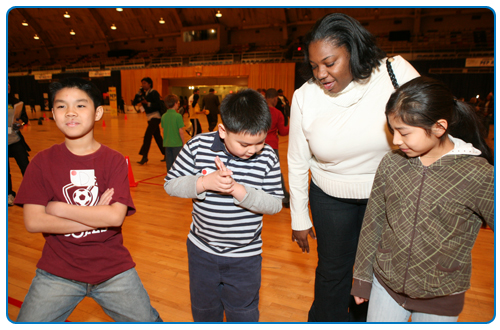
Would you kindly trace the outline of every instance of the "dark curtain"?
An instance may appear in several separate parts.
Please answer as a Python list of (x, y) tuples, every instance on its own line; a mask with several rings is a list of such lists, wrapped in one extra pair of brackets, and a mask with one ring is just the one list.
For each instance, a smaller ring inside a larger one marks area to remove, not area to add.
[[(19, 99), (27, 105), (40, 105), (43, 111), (44, 98), (43, 95), (45, 93), (49, 94), (49, 85), (51, 81), (45, 80), (36, 81), (32, 75), (26, 76), (17, 76), (9, 77), (9, 81), (11, 86), (11, 93), (19, 95)], [(107, 93), (110, 86), (116, 87), (118, 101), (121, 97), (121, 76), (120, 71), (111, 71), (111, 76), (109, 77), (92, 78), (91, 80), (99, 89), (103, 93)], [(70, 77), (75, 77), (88, 78), (88, 72), (83, 72), (79, 73), (68, 73), (54, 74), (52, 77), (52, 81), (59, 80)], [(53, 105), (49, 104), (49, 109), (51, 109)]]

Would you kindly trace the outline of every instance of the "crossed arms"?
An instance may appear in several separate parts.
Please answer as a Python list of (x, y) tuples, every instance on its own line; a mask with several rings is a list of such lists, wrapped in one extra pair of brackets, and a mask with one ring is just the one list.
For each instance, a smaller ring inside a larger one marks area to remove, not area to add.
[(106, 190), (101, 196), (98, 204), (94, 206), (78, 206), (56, 201), (50, 202), (46, 206), (35, 204), (25, 204), (23, 207), (25, 226), (28, 232), (35, 233), (60, 234), (67, 234), (91, 230), (98, 228), (109, 227), (120, 227), (125, 218), (127, 210), (127, 206), (118, 202), (109, 205), (113, 196), (114, 192), (113, 188)]

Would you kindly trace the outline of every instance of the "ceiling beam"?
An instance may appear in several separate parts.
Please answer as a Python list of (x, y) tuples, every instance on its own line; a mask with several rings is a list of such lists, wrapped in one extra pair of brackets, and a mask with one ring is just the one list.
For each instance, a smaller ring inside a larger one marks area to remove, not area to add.
[(96, 8), (88, 8), (89, 13), (90, 12), (91, 16), (94, 20), (98, 27), (102, 37), (105, 42), (106, 47), (109, 51), (110, 50), (110, 46), (109, 45), (111, 38), (111, 36), (107, 33), (109, 32), (109, 28), (106, 24), (103, 17), (101, 16)]
[(45, 51), (49, 59), (53, 57), (49, 49), (53, 46), (47, 34), (45, 34), (44, 30), (38, 23), (29, 13), (26, 9), (22, 8), (17, 8), (18, 11), (34, 30), (39, 37), (42, 44), (41, 48)]
[(184, 28), (184, 23), (181, 18), (179, 14), (179, 9), (175, 8), (171, 8), (169, 9), (173, 16), (175, 21), (175, 26), (177, 26), (179, 27), (179, 31), (182, 31), (183, 26)]

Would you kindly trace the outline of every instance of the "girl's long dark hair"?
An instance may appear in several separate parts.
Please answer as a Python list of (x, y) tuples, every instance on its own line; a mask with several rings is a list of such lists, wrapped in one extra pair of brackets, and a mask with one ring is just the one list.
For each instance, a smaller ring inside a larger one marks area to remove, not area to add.
[(493, 165), (493, 158), (491, 150), (485, 140), (485, 131), (481, 121), (477, 115), (474, 107), (466, 103), (456, 99), (449, 88), (443, 83), (435, 79), (421, 76), (406, 83), (397, 89), (391, 96), (386, 106), (385, 116), (394, 115), (402, 120), (405, 124), (423, 128), (430, 135), (432, 127), (441, 119), (445, 119), (448, 123), (448, 127), (445, 133), (440, 139), (443, 141), (448, 138), (448, 134), (472, 144), (476, 148), (481, 151), (481, 157), (484, 157), (489, 163)]

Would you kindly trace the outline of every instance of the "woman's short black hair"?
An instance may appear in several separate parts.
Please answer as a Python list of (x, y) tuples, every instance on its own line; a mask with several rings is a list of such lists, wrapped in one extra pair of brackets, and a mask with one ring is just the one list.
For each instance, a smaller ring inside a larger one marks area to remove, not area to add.
[(251, 135), (256, 135), (262, 133), (267, 133), (271, 126), (271, 114), (266, 101), (260, 93), (252, 89), (245, 89), (234, 94), (230, 94), (223, 99), (220, 108), (220, 113), (222, 122), (226, 130), (232, 133), (243, 133)]
[(313, 73), (309, 61), (309, 45), (314, 42), (319, 41), (325, 41), (330, 42), (338, 47), (344, 46), (350, 55), (350, 68), (354, 81), (365, 79), (369, 77), (374, 69), (380, 65), (382, 59), (386, 56), (385, 52), (378, 47), (374, 36), (368, 31), (356, 20), (347, 15), (340, 13), (334, 13), (325, 16), (316, 22), (314, 26), (305, 37), (304, 51), (305, 55), (304, 60), (304, 78), (309, 79), (313, 77)]

